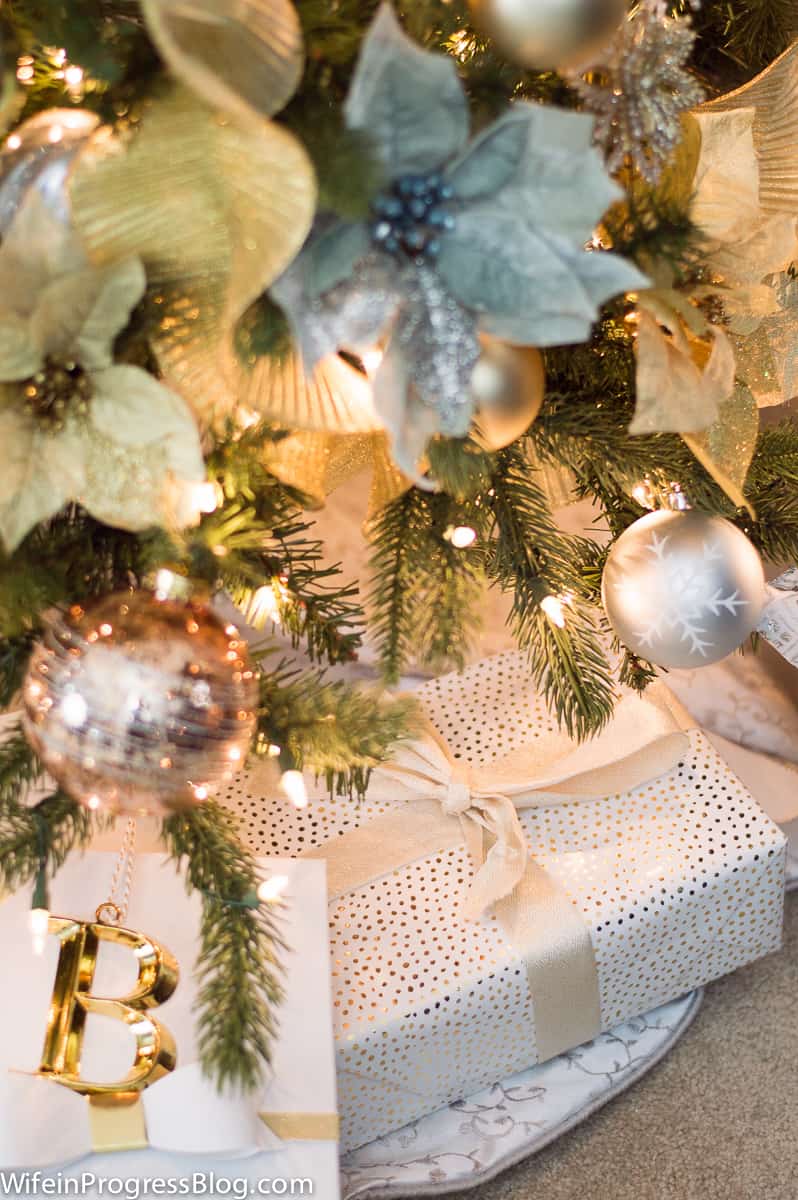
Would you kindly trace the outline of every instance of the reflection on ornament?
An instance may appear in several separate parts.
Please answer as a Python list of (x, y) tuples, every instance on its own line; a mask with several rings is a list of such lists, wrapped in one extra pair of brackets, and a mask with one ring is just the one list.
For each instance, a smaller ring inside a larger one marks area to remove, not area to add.
[(468, 0), (476, 24), (491, 37), (510, 59), (528, 67), (543, 70), (587, 65), (618, 28), (626, 13), (626, 0)]
[(232, 625), (224, 626), (204, 604), (170, 599), (162, 589), (160, 593), (120, 593), (83, 608), (76, 605), (55, 616), (34, 651), (23, 690), (25, 734), (50, 772), (67, 791), (89, 808), (105, 807), (133, 813), (166, 812), (206, 799), (220, 784), (230, 779), (246, 754), (253, 731), (257, 687), (244, 642)]
[(69, 200), (66, 189), (67, 177), (77, 154), (100, 124), (97, 115), (82, 109), (48, 109), (25, 121), (6, 141), (0, 153), (0, 235), (5, 235), (28, 190), (35, 187), (53, 216), (65, 226), (69, 220)]
[[(152, 1008), (164, 1003), (175, 991), (179, 977), (178, 965), (170, 953), (153, 940), (135, 931), (100, 923), (86, 923), (57, 916), (49, 918), (49, 933), (59, 937), (60, 948), (41, 1061), (38, 1073), (84, 1096), (130, 1104), (136, 1098), (136, 1094), (174, 1069), (176, 1060), (175, 1045), (171, 1033), (150, 1015)], [(81, 1077), (81, 1053), (86, 1020), (90, 1013), (123, 1022), (135, 1040), (134, 1064), (123, 1079), (111, 1082), (92, 1082)], [(137, 982), (130, 995), (119, 998), (98, 997), (91, 993), (101, 941), (125, 947), (134, 955), (137, 967)]]
[(545, 392), (545, 375), (542, 355), (536, 348), (514, 346), (483, 334), (480, 339), (482, 346), (481, 356), (474, 369), (471, 381), (471, 393), (477, 413), (475, 420), (474, 439), (487, 451), (496, 451), (512, 443), (524, 434), (540, 412)]
[(638, 656), (666, 668), (705, 666), (717, 662), (739, 647), (756, 627), (766, 600), (764, 572), (759, 554), (745, 535), (727, 520), (693, 511), (659, 511), (643, 517), (622, 534), (608, 556), (602, 584), (602, 598), (610, 622), (622, 643)]

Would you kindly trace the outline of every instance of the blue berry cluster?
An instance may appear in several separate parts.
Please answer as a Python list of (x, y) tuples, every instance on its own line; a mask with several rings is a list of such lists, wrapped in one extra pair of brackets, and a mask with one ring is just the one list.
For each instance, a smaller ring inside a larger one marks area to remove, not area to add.
[(424, 260), (434, 260), (441, 251), (440, 232), (455, 229), (456, 217), (445, 205), (454, 198), (454, 189), (436, 173), (425, 175), (405, 175), (396, 180), (389, 191), (381, 193), (372, 204), (374, 218), (371, 225), (372, 237), (377, 245), (392, 255)]

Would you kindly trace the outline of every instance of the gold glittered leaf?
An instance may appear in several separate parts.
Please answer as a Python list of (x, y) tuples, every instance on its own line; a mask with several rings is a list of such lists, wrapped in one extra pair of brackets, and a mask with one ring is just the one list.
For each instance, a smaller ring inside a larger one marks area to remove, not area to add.
[[(391, 455), (387, 432), (373, 436), (372, 457), (373, 469), (368, 508), (368, 521), (373, 520), (383, 508), (403, 494), (413, 485), (413, 481), (397, 467)], [(422, 462), (421, 469), (425, 468), (426, 464)]]
[(264, 461), (272, 473), (285, 484), (303, 492), (315, 507), (322, 507), (328, 495), (348, 482), (374, 462), (375, 451), (379, 438), (384, 440), (385, 434), (348, 435), (332, 434), (321, 431), (299, 431), (267, 445), (264, 454)]
[(210, 105), (236, 115), (257, 113), (270, 117), (284, 106), (296, 90), (303, 70), (304, 52), (300, 21), (291, 0), (206, 0), (141, 0), (142, 11), (151, 37), (175, 76)]
[(299, 355), (292, 352), (283, 361), (267, 355), (259, 357), (251, 366), (240, 370), (235, 389), (242, 405), (280, 425), (298, 429), (326, 431), (336, 433), (369, 433), (384, 428), (374, 408), (372, 385), (368, 377), (337, 355), (331, 355), (320, 361), (311, 377), (306, 374)]
[(697, 459), (738, 508), (747, 508), (754, 517), (753, 509), (745, 497), (743, 489), (755, 450), (759, 431), (759, 414), (756, 400), (747, 386), (738, 380), (731, 396), (719, 405), (719, 417), (710, 428), (700, 433), (682, 434), (683, 439)]
[(185, 397), (199, 417), (207, 420), (228, 414), (237, 402), (235, 387), (241, 369), (233, 345), (233, 329), (243, 313), (295, 256), (309, 231), (315, 207), (316, 187), (312, 166), (300, 143), (281, 127), (256, 117), (236, 121), (215, 114), (187, 93), (179, 89), (150, 108), (137, 135), (126, 145), (100, 136), (82, 155), (71, 181), (73, 218), (93, 262), (100, 265), (135, 255), (143, 260), (161, 319), (152, 344), (167, 382)]

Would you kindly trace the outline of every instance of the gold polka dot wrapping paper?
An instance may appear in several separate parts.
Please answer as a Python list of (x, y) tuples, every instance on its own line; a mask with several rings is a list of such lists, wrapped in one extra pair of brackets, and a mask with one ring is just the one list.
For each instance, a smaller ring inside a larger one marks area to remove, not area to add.
[[(780, 947), (786, 840), (698, 729), (685, 733), (678, 762), (650, 783), (598, 796), (541, 793), (535, 806), (517, 812), (530, 860), (584, 924), (595, 963), (599, 1028), (606, 1031)], [(508, 937), (499, 904), (476, 921), (461, 918), (476, 875), (465, 844), (457, 843), (394, 869), (330, 902), (330, 926), (342, 1150), (354, 1148), (543, 1059), (526, 960)], [(454, 762), (489, 779), (492, 764), (500, 783), (507, 760), (562, 737), (531, 680), (523, 656), (511, 651), (425, 685), (416, 694)], [(411, 824), (415, 803), (398, 784), (394, 800), (382, 786), (362, 803), (319, 795), (304, 811), (287, 807), (264, 768), (257, 768), (232, 786), (225, 802), (238, 811), (255, 852), (297, 856), (359, 829), (359, 838), (397, 814)]]

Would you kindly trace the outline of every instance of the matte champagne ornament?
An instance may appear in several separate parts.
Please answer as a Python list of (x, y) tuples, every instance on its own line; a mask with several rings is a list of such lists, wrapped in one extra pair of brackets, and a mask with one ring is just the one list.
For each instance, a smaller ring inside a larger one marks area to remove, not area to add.
[(542, 355), (536, 348), (512, 346), (495, 338), (481, 335), (482, 354), (473, 371), (471, 382), (471, 392), (476, 411), (474, 437), (481, 446), (490, 451), (502, 449), (522, 436), (539, 414), (543, 402), (545, 386), (545, 375)]
[(143, 591), (116, 594), (85, 607), (75, 605), (53, 618), (33, 653), (23, 689), (25, 734), (50, 773), (72, 795), (87, 807), (134, 813), (164, 813), (203, 801), (221, 784), (229, 780), (246, 757), (254, 727), (257, 686), (244, 642), (233, 625), (225, 625), (202, 603), (165, 599)]
[(543, 70), (570, 68), (587, 65), (618, 28), (626, 13), (626, 0), (468, 0), (475, 23), (479, 28), (494, 39), (497, 45), (510, 59), (528, 67)]

